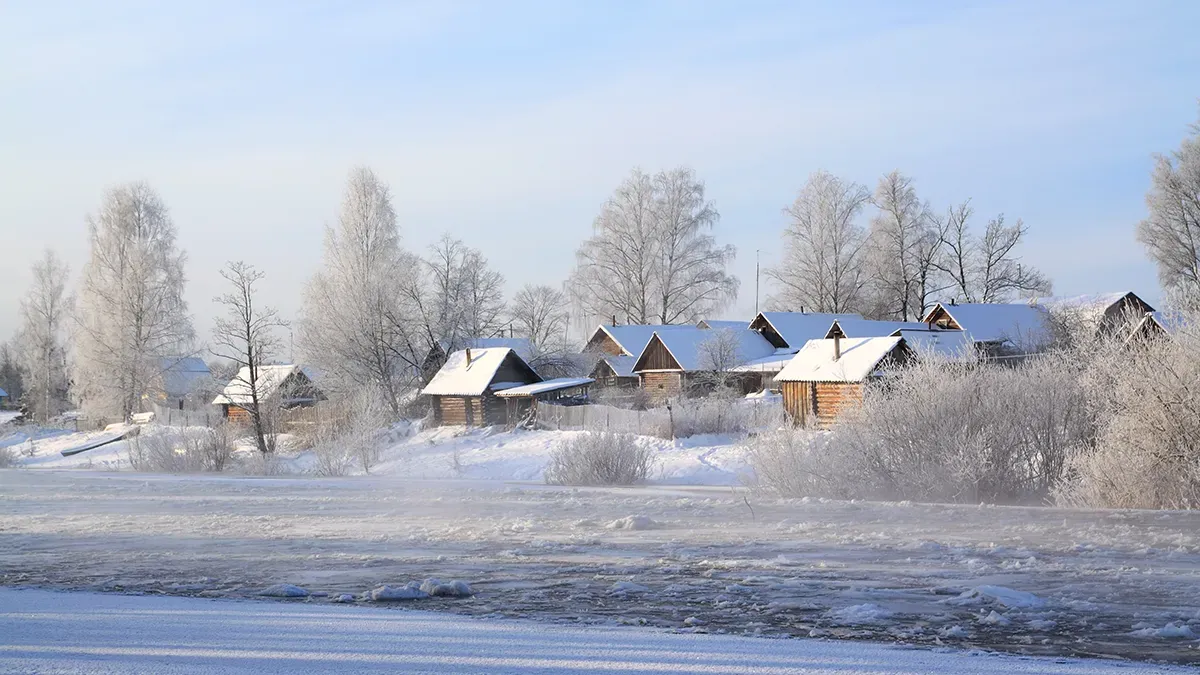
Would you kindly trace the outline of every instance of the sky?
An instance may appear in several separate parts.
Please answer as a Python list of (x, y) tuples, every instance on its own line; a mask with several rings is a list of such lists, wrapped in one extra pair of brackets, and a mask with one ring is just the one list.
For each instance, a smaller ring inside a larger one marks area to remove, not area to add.
[(913, 177), (919, 194), (937, 209), (971, 198), (979, 227), (1000, 212), (1029, 226), (1022, 261), (1048, 273), (1059, 295), (1132, 289), (1153, 302), (1159, 295), (1154, 268), (1135, 239), (1154, 154), (1176, 148), (1200, 112), (1200, 3), (1188, 2), (600, 2), (67, 2), (2, 0), (0, 9), (0, 341), (15, 331), (31, 263), (49, 246), (69, 262), (74, 283), (88, 253), (86, 219), (111, 186), (144, 179), (166, 200), (188, 258), (187, 298), (201, 338), (209, 332), (223, 263), (240, 258), (264, 271), (263, 299), (294, 318), (305, 281), (320, 264), (324, 228), (335, 223), (346, 176), (354, 166), (368, 165), (390, 184), (405, 246), (420, 251), (447, 232), (482, 250), (513, 292), (526, 283), (562, 284), (602, 202), (635, 166), (651, 172), (682, 165), (694, 167), (722, 216), (714, 236), (738, 248), (739, 299), (723, 316), (748, 320), (755, 305), (755, 265), (778, 262), (786, 208), (811, 172), (823, 169), (870, 186), (894, 168)]

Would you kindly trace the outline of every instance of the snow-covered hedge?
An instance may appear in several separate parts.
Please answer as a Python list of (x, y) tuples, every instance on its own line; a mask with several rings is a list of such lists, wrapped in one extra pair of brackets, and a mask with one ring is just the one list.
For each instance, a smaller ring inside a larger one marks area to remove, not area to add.
[(647, 479), (654, 464), (653, 450), (638, 443), (633, 435), (604, 432), (583, 432), (561, 442), (552, 454), (544, 475), (547, 483), (562, 485), (629, 485), (643, 482)]

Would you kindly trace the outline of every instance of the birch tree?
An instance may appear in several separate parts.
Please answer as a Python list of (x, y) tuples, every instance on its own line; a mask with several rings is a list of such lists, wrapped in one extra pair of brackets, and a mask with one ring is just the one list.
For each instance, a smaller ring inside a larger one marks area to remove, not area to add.
[(880, 179), (872, 201), (879, 210), (871, 222), (869, 238), (872, 281), (879, 306), (879, 318), (908, 320), (923, 314), (936, 288), (933, 264), (941, 249), (942, 239), (929, 205), (918, 198), (912, 179), (894, 170)]
[(939, 227), (943, 252), (936, 260), (935, 267), (945, 274), (957, 300), (970, 303), (998, 303), (1011, 301), (1015, 298), (1051, 294), (1052, 282), (1037, 269), (1023, 264), (1016, 251), (1029, 230), (1021, 220), (1007, 225), (1003, 214), (989, 221), (981, 237), (971, 231), (970, 221), (974, 214), (968, 200), (951, 208), (940, 221)]
[(359, 391), (364, 385), (377, 389), (393, 416), (399, 416), (404, 389), (414, 386), (419, 363), (404, 331), (403, 286), (414, 273), (415, 257), (403, 250), (389, 188), (368, 167), (353, 169), (348, 180), (336, 228), (326, 228), (322, 267), (306, 285), (300, 330), (301, 349), (306, 361), (321, 369), (327, 379), (326, 388), (345, 393)]
[(1179, 148), (1168, 155), (1156, 155), (1151, 187), (1146, 196), (1149, 215), (1137, 226), (1137, 237), (1157, 266), (1160, 283), (1166, 289), (1186, 288), (1185, 293), (1194, 296), (1200, 289), (1200, 121), (1191, 126), (1192, 135), (1182, 141)]
[(448, 235), (444, 235), (438, 242), (430, 247), (428, 258), (424, 263), (427, 288), (423, 294), (433, 306), (429, 318), (433, 335), (436, 339), (446, 341), (456, 348), (470, 339), (496, 336), (503, 328), (506, 305), (503, 300), (503, 276), (488, 267), (486, 258), (477, 250)]
[(864, 288), (868, 279), (866, 264), (866, 231), (858, 220), (864, 206), (870, 199), (870, 194), (863, 186), (853, 182), (846, 182), (823, 170), (812, 175), (791, 206), (784, 211), (791, 221), (784, 233), (784, 255), (778, 266), (766, 270), (766, 275), (778, 284), (778, 291), (772, 298), (772, 304), (781, 309), (820, 312), (852, 312), (860, 309), (864, 299)]
[(565, 294), (561, 291), (545, 285), (527, 284), (516, 293), (511, 301), (509, 313), (512, 326), (517, 336), (529, 339), (536, 352), (560, 352), (565, 350), (566, 337), (569, 326), (569, 305)]
[(736, 252), (732, 246), (719, 246), (710, 232), (719, 220), (719, 213), (705, 197), (705, 188), (691, 169), (679, 168), (652, 175), (636, 170), (617, 188), (593, 223), (593, 234), (576, 252), (576, 267), (568, 282), (569, 293), (582, 318), (607, 320), (611, 317), (627, 323), (689, 323), (716, 312), (736, 298), (738, 280), (726, 271)]
[(20, 304), (22, 324), (18, 338), (20, 368), (25, 389), (24, 399), (35, 420), (43, 422), (62, 412), (67, 400), (68, 378), (65, 333), (69, 310), (68, 299), (65, 295), (68, 269), (51, 250), (46, 250), (42, 258), (32, 266), (33, 283)]
[(24, 387), (22, 381), (21, 369), (18, 363), (16, 336), (8, 342), (0, 343), (0, 388), (6, 392), (9, 397), (6, 403), (11, 404), (18, 402), (23, 396)]
[(225, 315), (215, 318), (211, 350), (214, 356), (228, 360), (238, 367), (238, 373), (233, 380), (249, 397), (249, 403), (239, 403), (250, 415), (257, 448), (265, 455), (274, 450), (273, 437), (268, 442), (268, 435), (271, 431), (268, 406), (262, 386), (261, 368), (280, 347), (277, 329), (285, 327), (286, 323), (279, 318), (277, 311), (258, 302), (255, 285), (264, 277), (263, 273), (242, 261), (228, 263), (220, 274), (230, 285), (230, 291), (213, 299), (225, 309)]
[(82, 273), (75, 324), (75, 383), (84, 408), (94, 414), (125, 419), (138, 409), (161, 375), (161, 357), (186, 353), (194, 334), (183, 296), (185, 255), (176, 247), (176, 229), (161, 198), (146, 183), (131, 183), (109, 190), (96, 214), (88, 218), (90, 254)]
[(711, 202), (706, 201), (704, 184), (698, 180), (691, 169), (679, 168), (654, 176), (654, 246), (659, 255), (652, 275), (658, 295), (658, 324), (692, 323), (718, 310), (736, 298), (739, 285), (737, 278), (727, 273), (726, 268), (736, 257), (736, 250), (732, 245), (718, 246), (710, 233), (719, 219), (719, 214)]

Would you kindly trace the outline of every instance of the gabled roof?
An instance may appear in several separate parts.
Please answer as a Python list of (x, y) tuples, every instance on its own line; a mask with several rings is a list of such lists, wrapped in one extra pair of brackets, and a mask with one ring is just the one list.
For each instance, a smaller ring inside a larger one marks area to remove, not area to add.
[(736, 359), (740, 364), (774, 354), (776, 349), (759, 332), (746, 329), (725, 329), (713, 330), (690, 327), (654, 333), (650, 342), (639, 356), (633, 368), (636, 373), (646, 369), (644, 363), (652, 343), (656, 340), (663, 345), (683, 371), (703, 371), (711, 368), (705, 345), (711, 341), (723, 339), (723, 335), (730, 335), (736, 342)]
[(634, 377), (633, 367), (637, 360), (637, 356), (620, 355), (622, 356), (613, 356), (609, 355), (599, 360), (598, 363), (603, 362), (611, 369), (616, 377)]
[(573, 389), (594, 383), (593, 378), (577, 377), (557, 378), (536, 383), (508, 388), (497, 392), (496, 396), (503, 398), (526, 397), (567, 389)]
[(749, 321), (733, 320), (713, 320), (705, 319), (697, 322), (696, 327), (704, 329), (721, 329), (725, 328), (732, 329), (746, 329), (749, 325)]
[[(528, 338), (519, 338), (491, 337), (489, 338), (473, 338), (465, 340), (461, 346), (462, 350), (469, 347), (473, 350), (493, 348), (509, 348), (516, 352), (526, 363), (534, 357), (534, 349), (532, 343)], [(440, 340), (439, 345), (443, 353), (447, 353), (452, 348), (449, 340)]]
[(1170, 311), (1154, 311), (1147, 316), (1146, 319), (1154, 322), (1168, 334), (1175, 334), (1186, 325), (1186, 321), (1181, 313)]
[(872, 320), (858, 317), (835, 319), (823, 337), (828, 338), (833, 337), (835, 325), (841, 329), (843, 337), (881, 337), (893, 335), (897, 330), (929, 330), (929, 325), (921, 322), (888, 321)]
[[(428, 395), (451, 396), (480, 396), (490, 389), (494, 391), (542, 380), (515, 351), (507, 347), (494, 347), (454, 351), (421, 393)], [(514, 360), (517, 367), (528, 371), (528, 382), (493, 382), (502, 366), (509, 360)], [(466, 357), (469, 350), (470, 360)]]
[(618, 326), (600, 325), (589, 340), (589, 344), (596, 338), (597, 333), (603, 333), (609, 336), (623, 351), (625, 355), (637, 357), (642, 353), (654, 334), (658, 332), (681, 329), (695, 329), (689, 325), (644, 325), (632, 324)]
[(790, 349), (782, 348), (776, 350), (773, 354), (748, 361), (732, 369), (735, 372), (766, 373), (778, 373), (789, 363), (794, 356), (796, 352)]
[(906, 343), (918, 357), (933, 356), (944, 359), (955, 360), (966, 360), (974, 358), (975, 354), (974, 342), (966, 332), (955, 330), (898, 330), (892, 335), (903, 337)]
[(786, 343), (786, 347), (797, 350), (810, 340), (823, 338), (835, 319), (863, 319), (859, 314), (776, 312), (762, 312), (750, 323), (757, 328), (765, 324), (770, 326)]
[[(294, 374), (298, 374), (307, 379), (299, 365), (295, 364), (285, 365), (260, 365), (257, 369), (258, 377), (255, 387), (261, 400), (275, 395), (286, 380)], [(252, 402), (252, 391), (249, 383), (250, 371), (249, 366), (242, 366), (235, 377), (225, 387), (222, 393), (213, 400), (214, 405), (228, 404), (235, 405), (244, 405)], [(298, 402), (312, 399), (308, 396), (293, 397), (286, 398), (285, 402)]]
[(0, 397), (8, 397), (7, 393), (4, 389), (0, 388)]
[(1039, 306), (1028, 304), (986, 304), (982, 303), (966, 304), (953, 304), (939, 303), (929, 310), (924, 320), (931, 323), (940, 313), (944, 313), (976, 342), (997, 343), (1007, 343), (1019, 346), (1033, 346), (1048, 338), (1049, 332), (1046, 310)]
[(1031, 304), (1044, 306), (1052, 311), (1069, 309), (1092, 312), (1102, 314), (1117, 305), (1124, 303), (1145, 307), (1147, 312), (1156, 310), (1133, 291), (1119, 291), (1114, 292), (1073, 296), (1059, 296), (1035, 298), (1023, 304)]
[(848, 383), (861, 382), (873, 375), (898, 346), (904, 345), (903, 337), (894, 336), (890, 337), (840, 338), (841, 357), (834, 361), (834, 339), (818, 339), (809, 341), (774, 379), (778, 382), (841, 382)]
[(162, 371), (162, 382), (163, 392), (170, 398), (180, 398), (194, 392), (201, 383), (211, 378), (211, 371), (200, 357), (190, 356), (188, 357), (163, 357), (159, 360)]

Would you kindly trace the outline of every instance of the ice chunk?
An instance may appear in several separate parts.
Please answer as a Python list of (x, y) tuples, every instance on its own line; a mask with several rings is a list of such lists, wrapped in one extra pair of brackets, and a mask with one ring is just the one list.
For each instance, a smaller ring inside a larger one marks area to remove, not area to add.
[(685, 626), (693, 627), (702, 626), (707, 623), (703, 620), (694, 616), (690, 616), (685, 618), (683, 622)]
[(979, 619), (980, 623), (997, 626), (1005, 626), (1011, 623), (1008, 618), (994, 610), (992, 610), (988, 615)]
[(893, 613), (873, 603), (865, 603), (850, 606), (837, 610), (832, 610), (827, 613), (828, 617), (840, 623), (852, 625), (856, 624), (873, 623), (881, 621), (890, 617)]
[(468, 597), (474, 595), (471, 587), (465, 582), (458, 580), (445, 583), (440, 580), (431, 578), (424, 581), (420, 586), (421, 591), (435, 597)]
[(971, 605), (996, 604), (1010, 608), (1031, 608), (1043, 606), (1045, 601), (1034, 594), (1000, 586), (982, 585), (965, 592), (954, 598), (947, 600), (947, 604), (960, 605)]
[(399, 601), (422, 599), (430, 597), (428, 593), (422, 590), (416, 582), (412, 582), (402, 587), (393, 587), (385, 585), (376, 588), (369, 592), (369, 596), (371, 600), (376, 602)]
[(652, 590), (645, 586), (629, 581), (620, 581), (614, 583), (611, 587), (609, 593), (615, 595), (648, 593)]
[(639, 515), (631, 515), (610, 522), (605, 526), (607, 529), (620, 530), (647, 530), (659, 528), (660, 524), (647, 516)]
[(258, 593), (259, 596), (283, 598), (298, 598), (307, 597), (310, 593), (305, 589), (291, 584), (281, 583), (266, 587)]
[(1182, 638), (1192, 638), (1196, 637), (1190, 626), (1182, 622), (1171, 622), (1160, 628), (1148, 627), (1130, 632), (1130, 635), (1137, 637)]

